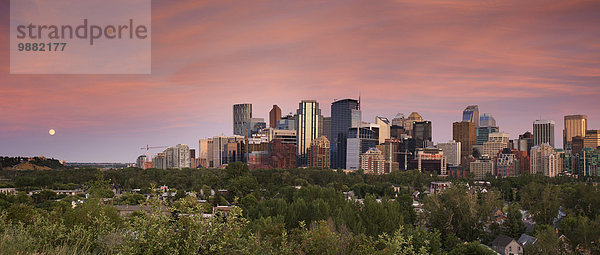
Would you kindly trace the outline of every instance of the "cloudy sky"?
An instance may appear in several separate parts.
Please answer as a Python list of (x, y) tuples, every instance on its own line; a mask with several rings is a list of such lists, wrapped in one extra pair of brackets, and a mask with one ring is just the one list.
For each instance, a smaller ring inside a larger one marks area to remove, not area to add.
[[(9, 1), (0, 1), (0, 44), (5, 46), (0, 55), (0, 155), (23, 156), (43, 155), (77, 162), (133, 162), (146, 144), (158, 146), (185, 143), (196, 149), (199, 138), (232, 133), (232, 104), (253, 102), (254, 116), (268, 118), (268, 112), (273, 104), (279, 105), (284, 113), (295, 111), (301, 99), (317, 99), (325, 116), (329, 116), (331, 102), (335, 99), (362, 97), (363, 120), (372, 122), (377, 115), (393, 118), (396, 113), (418, 112), (433, 123), (434, 142), (451, 140), (451, 122), (460, 120), (462, 110), (469, 104), (478, 104), (481, 112), (493, 114), (502, 130), (513, 137), (532, 129), (532, 122), (539, 118), (556, 120), (556, 146), (562, 146), (562, 116), (570, 114), (588, 114), (589, 129), (600, 129), (600, 1), (508, 0), (443, 0), (393, 1), (389, 0), (213, 1), (181, 0), (177, 1), (152, 1), (152, 75), (9, 75)], [(47, 135), (50, 128), (56, 129), (56, 136)]]

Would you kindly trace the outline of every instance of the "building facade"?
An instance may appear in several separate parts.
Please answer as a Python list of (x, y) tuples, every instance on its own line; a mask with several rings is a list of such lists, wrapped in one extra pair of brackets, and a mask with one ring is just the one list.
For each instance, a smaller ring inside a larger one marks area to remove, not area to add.
[(474, 179), (477, 180), (483, 180), (489, 175), (494, 175), (494, 161), (488, 157), (482, 157), (470, 163), (470, 172), (474, 174)]
[(337, 100), (331, 104), (331, 129), (330, 133), (331, 149), (331, 169), (346, 169), (346, 162), (347, 144), (348, 132), (351, 127), (353, 127), (353, 121), (356, 127), (356, 122), (361, 122), (360, 115), (360, 103), (358, 100), (350, 99)]
[(308, 151), (307, 162), (309, 167), (326, 168), (330, 168), (330, 142), (325, 136), (321, 136), (311, 142), (311, 145)]
[(530, 163), (531, 165), (530, 170), (532, 174), (541, 173), (546, 176), (553, 177), (562, 171), (559, 166), (559, 156), (553, 146), (548, 143), (544, 143), (539, 145), (532, 147), (530, 154)]
[(586, 136), (587, 126), (587, 115), (568, 115), (564, 117), (563, 141), (563, 148), (566, 150), (572, 150), (572, 141), (573, 137), (579, 136), (584, 137)]
[(447, 159), (447, 161), (446, 161), (448, 165), (456, 167), (460, 166), (461, 160), (461, 142), (458, 142), (453, 140), (446, 143), (439, 143), (435, 146), (442, 150)]
[(600, 145), (600, 130), (587, 130), (586, 133), (584, 140), (584, 148), (590, 148), (595, 149), (599, 147)]
[(453, 140), (461, 143), (461, 156), (465, 157), (472, 154), (472, 146), (476, 144), (476, 130), (475, 123), (471, 122), (467, 122), (463, 121), (464, 122), (453, 122)]
[(421, 148), (426, 148), (433, 145), (432, 140), (432, 125), (431, 121), (417, 121), (413, 123), (413, 137), (416, 141), (418, 147)]
[(376, 148), (371, 148), (360, 156), (360, 162), (361, 168), (364, 172), (368, 174), (377, 174), (377, 175), (386, 173), (385, 170), (385, 160), (382, 151)]
[(249, 104), (245, 103), (247, 104), (237, 104), (233, 105), (233, 131), (234, 135), (244, 135), (244, 131), (243, 126), (245, 122), (249, 121), (252, 117), (252, 104)]
[(555, 146), (554, 131), (555, 122), (552, 120), (536, 120), (533, 124), (533, 138), (534, 142), (533, 145), (540, 145), (544, 143), (548, 143), (549, 145), (553, 147)]
[(279, 106), (275, 105), (273, 105), (273, 106), (269, 113), (269, 127), (273, 128), (277, 128), (277, 124), (278, 122), (281, 118), (281, 109)]
[(322, 125), (323, 117), (317, 101), (313, 100), (304, 100), (299, 103), (299, 107), (297, 111), (296, 118), (297, 147), (298, 163), (299, 166), (307, 166), (306, 154), (313, 140), (319, 137), (322, 131)]
[(481, 125), (479, 125), (480, 117), (479, 112), (478, 105), (469, 105), (471, 106), (467, 106), (463, 112), (462, 121), (465, 122), (471, 122), (475, 124), (475, 128), (477, 128)]
[(415, 158), (412, 160), (413, 168), (415, 168), (422, 172), (424, 171), (431, 172), (435, 172), (439, 175), (446, 176), (447, 172), (446, 158), (443, 151), (437, 148), (417, 148), (415, 152)]

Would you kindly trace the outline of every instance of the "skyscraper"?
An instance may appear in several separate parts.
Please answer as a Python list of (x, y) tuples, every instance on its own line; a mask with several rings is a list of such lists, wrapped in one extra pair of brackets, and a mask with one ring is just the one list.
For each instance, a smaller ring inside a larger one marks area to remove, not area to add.
[(275, 128), (277, 127), (277, 123), (281, 118), (281, 110), (277, 105), (273, 105), (273, 106), (270, 112), (269, 113), (269, 125), (271, 128)]
[(423, 121), (423, 119), (421, 115), (416, 112), (412, 112), (407, 119), (404, 124), (405, 129), (409, 135), (414, 136), (413, 132), (412, 132), (414, 125), (415, 122), (419, 122)]
[[(323, 117), (323, 125), (322, 135), (326, 137), (330, 143), (331, 141), (331, 117)], [(330, 167), (329, 165), (328, 167)]]
[(320, 136), (312, 141), (310, 146), (307, 152), (307, 165), (311, 167), (326, 168), (330, 168), (330, 143), (328, 139), (324, 136)]
[(558, 155), (555, 149), (548, 143), (546, 142), (539, 145), (532, 147), (530, 154), (530, 161), (531, 165), (530, 170), (532, 174), (538, 173), (542, 173), (546, 176), (553, 177), (557, 175), (559, 171), (558, 160)]
[(237, 104), (233, 105), (233, 131), (234, 135), (244, 135), (243, 125), (252, 118), (252, 104)]
[(377, 116), (376, 119), (376, 124), (379, 125), (379, 144), (380, 144), (384, 143), (386, 139), (390, 139), (390, 129), (391, 125), (388, 119), (384, 117), (381, 117)]
[(349, 128), (353, 127), (353, 115), (356, 123), (357, 121), (360, 126), (360, 101), (353, 99), (345, 99), (336, 101), (331, 104), (331, 129), (330, 133), (331, 151), (331, 169), (346, 169), (346, 156), (348, 132)]
[(566, 151), (572, 149), (572, 137), (578, 136), (585, 137), (587, 128), (587, 115), (568, 115), (564, 117), (563, 143), (563, 147)]
[(480, 121), (479, 125), (480, 125), (477, 129), (477, 144), (479, 145), (483, 145), (483, 143), (488, 141), (488, 135), (491, 133), (498, 132), (499, 130), (498, 125), (497, 127), (495, 118), (489, 113), (485, 113), (480, 117)]
[(463, 112), (463, 116), (462, 121), (465, 122), (470, 122), (475, 123), (475, 127), (478, 128), (479, 126), (479, 121), (480, 119), (478, 105), (469, 105), (471, 106), (467, 106)]
[(457, 167), (460, 165), (461, 161), (461, 142), (458, 142), (453, 140), (446, 143), (439, 143), (435, 146), (443, 151), (447, 158), (447, 164)]
[(539, 145), (545, 143), (549, 143), (550, 146), (554, 147), (554, 140), (555, 142), (554, 135), (554, 130), (555, 122), (552, 120), (536, 120), (533, 124), (533, 133), (534, 145)]
[(587, 130), (586, 133), (586, 135), (584, 139), (584, 148), (590, 148), (595, 149), (600, 146), (600, 130)]
[(374, 124), (364, 124), (359, 127), (353, 127), (349, 129), (347, 141), (346, 156), (346, 160), (345, 169), (354, 170), (358, 170), (360, 167), (360, 155), (370, 149), (377, 146), (378, 142), (379, 127)]
[(433, 145), (432, 142), (432, 126), (431, 121), (418, 121), (413, 123), (413, 137), (416, 141), (417, 147), (421, 148), (425, 148)]
[(323, 118), (318, 102), (314, 100), (302, 100), (299, 104), (296, 117), (297, 142), (298, 166), (306, 166), (306, 154), (313, 140), (320, 136), (319, 131), (322, 130)]
[(471, 122), (453, 122), (453, 140), (461, 143), (461, 154), (463, 157), (468, 156), (472, 154), (472, 146), (476, 144), (476, 138), (475, 123)]

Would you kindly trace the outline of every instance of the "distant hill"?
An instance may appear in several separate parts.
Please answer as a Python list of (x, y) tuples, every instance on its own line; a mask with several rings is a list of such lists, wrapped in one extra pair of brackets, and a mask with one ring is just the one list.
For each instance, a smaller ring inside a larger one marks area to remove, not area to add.
[(41, 170), (58, 169), (62, 169), (66, 167), (58, 160), (54, 159), (50, 159), (40, 156), (42, 157), (0, 157), (0, 169), (7, 170)]
[(7, 167), (4, 169), (9, 170), (48, 170), (52, 169), (52, 168), (45, 166), (40, 166), (33, 164), (29, 162), (23, 162), (11, 167)]

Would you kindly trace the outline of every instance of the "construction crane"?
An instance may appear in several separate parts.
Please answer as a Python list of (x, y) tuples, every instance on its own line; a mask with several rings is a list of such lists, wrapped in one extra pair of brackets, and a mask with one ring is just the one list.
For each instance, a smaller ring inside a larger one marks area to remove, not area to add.
[(148, 150), (153, 149), (168, 148), (168, 146), (153, 146), (147, 145), (144, 147), (139, 148), (142, 150), (146, 150), (146, 161), (144, 165), (144, 167), (149, 164), (150, 155)]

